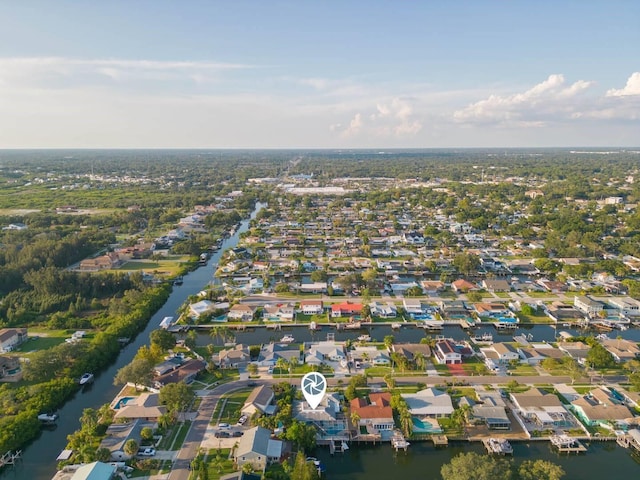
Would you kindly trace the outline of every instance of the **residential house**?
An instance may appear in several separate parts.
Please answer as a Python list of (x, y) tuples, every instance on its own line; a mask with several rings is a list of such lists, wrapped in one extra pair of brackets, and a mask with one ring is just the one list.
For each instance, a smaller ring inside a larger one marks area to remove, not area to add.
[(519, 361), (520, 357), (518, 351), (509, 344), (507, 343), (493, 343), (491, 346), (479, 349), (485, 358), (485, 362), (489, 368), (493, 370), (499, 365), (505, 365), (512, 361)]
[(370, 306), (370, 311), (372, 316), (376, 316), (382, 318), (393, 318), (397, 317), (397, 307), (392, 302), (388, 302), (384, 304), (377, 302), (372, 302), (368, 305)]
[(564, 356), (564, 352), (547, 343), (537, 343), (526, 346), (521, 346), (518, 348), (518, 352), (523, 363), (526, 363), (530, 365), (537, 365), (546, 359), (562, 360)]
[(123, 261), (120, 259), (119, 255), (115, 252), (110, 252), (106, 254), (95, 258), (86, 259), (81, 261), (79, 267), (80, 271), (98, 271), (100, 270), (117, 268), (122, 265)]
[(464, 293), (471, 291), (478, 291), (479, 289), (475, 284), (464, 279), (459, 279), (451, 283), (452, 288), (455, 292)]
[(510, 311), (505, 305), (501, 303), (494, 302), (488, 303), (482, 302), (473, 304), (473, 308), (479, 317), (498, 317), (506, 315), (511, 315)]
[(280, 461), (283, 453), (283, 441), (271, 438), (272, 434), (270, 430), (258, 426), (246, 430), (244, 434), (240, 439), (238, 443), (238, 447), (233, 451), (234, 461), (240, 470), (244, 464), (250, 464), (253, 470), (259, 472), (264, 472), (268, 464)]
[(337, 393), (327, 393), (316, 408), (312, 408), (305, 400), (293, 401), (292, 413), (293, 419), (313, 425), (316, 427), (316, 437), (318, 441), (329, 440), (335, 440), (340, 441), (349, 439), (348, 423), (346, 418), (341, 409), (340, 399)]
[(288, 348), (288, 346), (275, 343), (271, 343), (262, 347), (262, 348), (259, 354), (257, 362), (258, 366), (263, 367), (275, 366), (277, 362), (280, 358), (287, 362), (292, 358), (300, 359), (299, 358), (300, 353), (298, 348), (292, 349)]
[(432, 352), (430, 346), (425, 344), (402, 343), (404, 344), (392, 344), (391, 348), (393, 352), (405, 357), (410, 364), (416, 366), (416, 359), (420, 354), (425, 361), (430, 358)]
[(359, 418), (357, 426), (366, 428), (368, 434), (377, 434), (383, 431), (392, 431), (395, 426), (393, 416), (393, 412), (390, 404), (391, 398), (391, 394), (387, 392), (381, 393), (370, 393), (368, 398), (356, 398), (351, 401), (350, 406), (352, 418), (355, 412)]
[(411, 298), (403, 298), (403, 307), (406, 312), (410, 315), (421, 315), (425, 313), (425, 311), (421, 302), (419, 299)]
[(6, 353), (10, 352), (14, 350), (28, 339), (28, 335), (27, 328), (7, 328), (5, 329), (0, 329), (0, 353)]
[(257, 412), (263, 415), (273, 415), (275, 412), (277, 407), (274, 403), (275, 396), (272, 388), (268, 385), (262, 385), (253, 389), (242, 408), (242, 413), (251, 416)]
[(622, 362), (635, 359), (640, 357), (640, 349), (637, 344), (638, 343), (623, 339), (606, 339), (601, 342), (605, 349), (611, 353), (616, 361), (617, 362)]
[(490, 292), (507, 292), (511, 290), (511, 287), (508, 281), (501, 279), (486, 279), (481, 283), (484, 289)]
[(309, 283), (301, 283), (298, 287), (299, 293), (311, 293), (316, 294), (327, 293), (328, 285), (327, 287), (327, 282), (313, 282)]
[(160, 404), (158, 393), (144, 392), (137, 396), (126, 401), (126, 403), (122, 403), (122, 398), (118, 398), (116, 403), (111, 408), (117, 411), (114, 416), (114, 420), (125, 420), (129, 421), (138, 419), (153, 422), (157, 422), (160, 417), (167, 412), (167, 407)]
[(608, 301), (611, 305), (620, 310), (621, 314), (627, 317), (636, 317), (640, 316), (640, 301), (630, 297), (613, 297), (608, 299)]
[(213, 362), (221, 368), (243, 368), (247, 366), (250, 361), (250, 355), (249, 346), (244, 344), (236, 344), (234, 347), (222, 350), (216, 355), (214, 355)]
[(252, 321), (254, 317), (254, 310), (251, 306), (244, 304), (236, 304), (230, 308), (227, 316), (229, 320), (235, 320), (243, 322)]
[(481, 403), (475, 403), (471, 404), (471, 416), (474, 421), (483, 423), (491, 430), (509, 430), (511, 427), (511, 421), (508, 416), (506, 410), (506, 404), (497, 391), (485, 392), (478, 392), (479, 399)]
[(435, 388), (426, 388), (414, 394), (401, 394), (402, 398), (406, 401), (410, 414), (422, 420), (426, 418), (447, 418), (451, 416), (455, 410), (451, 398), (447, 393)]
[(574, 296), (574, 305), (577, 309), (591, 317), (597, 317), (600, 313), (604, 311), (604, 304), (591, 298), (588, 296)]
[(445, 285), (442, 281), (428, 280), (423, 280), (419, 282), (420, 286), (427, 295), (436, 295), (441, 292), (445, 290)]
[(198, 374), (206, 368), (206, 363), (200, 360), (190, 359), (185, 362), (177, 368), (172, 371), (159, 376), (154, 379), (154, 386), (157, 388), (173, 383), (183, 382), (189, 384), (196, 378)]
[(355, 365), (362, 364), (362, 365), (369, 364), (381, 351), (374, 346), (369, 346), (355, 345), (352, 350), (349, 351), (348, 354), (350, 358)]
[(324, 305), (322, 300), (302, 300), (300, 303), (300, 311), (305, 315), (318, 315), (324, 313)]
[(558, 343), (558, 349), (577, 361), (579, 364), (584, 365), (586, 362), (586, 358), (591, 347), (587, 344), (583, 342), (570, 342), (564, 341)]
[(295, 307), (291, 304), (281, 304), (277, 305), (264, 305), (263, 316), (264, 321), (285, 321), (290, 322), (295, 319)]
[(113, 423), (107, 428), (106, 433), (100, 444), (100, 448), (107, 448), (111, 453), (110, 459), (113, 461), (123, 461), (131, 459), (131, 455), (127, 454), (124, 447), (127, 441), (131, 439), (136, 441), (139, 445), (141, 438), (141, 431), (143, 427), (148, 425), (137, 419), (127, 423)]
[(510, 396), (515, 408), (520, 414), (525, 419), (535, 423), (542, 428), (552, 428), (565, 425), (567, 419), (570, 415), (563, 405), (559, 398), (555, 394), (547, 393), (537, 388), (532, 389), (522, 393), (512, 393)]
[(437, 342), (434, 351), (436, 358), (440, 364), (462, 364), (462, 354), (458, 350), (456, 345), (450, 340), (446, 339)]
[(599, 425), (608, 426), (614, 426), (627, 425), (633, 421), (633, 414), (623, 401), (619, 400), (612, 395), (611, 391), (604, 387), (600, 387), (592, 390), (587, 394), (575, 400), (571, 404), (571, 410), (584, 422), (590, 426), (595, 426)]
[(346, 364), (346, 354), (344, 348), (344, 346), (333, 341), (328, 341), (317, 343), (305, 344), (305, 363), (318, 366), (324, 364), (329, 361), (332, 362), (337, 362), (342, 364)]
[(567, 291), (567, 284), (559, 281), (546, 279), (540, 279), (536, 281), (536, 284), (542, 287), (546, 291), (552, 293), (561, 293)]
[(95, 461), (90, 463), (81, 465), (77, 468), (69, 480), (111, 480), (116, 478), (117, 467), (113, 464), (109, 464), (97, 461)]
[(189, 305), (189, 317), (196, 319), (203, 315), (211, 313), (215, 310), (214, 302), (207, 300), (203, 300)]
[(584, 319), (584, 313), (573, 306), (559, 301), (555, 301), (547, 307), (547, 312), (548, 316), (557, 322), (561, 321), (570, 320), (580, 320)]
[(343, 303), (331, 304), (331, 317), (336, 318), (347, 316), (356, 316), (361, 315), (363, 306), (361, 303), (341, 302)]

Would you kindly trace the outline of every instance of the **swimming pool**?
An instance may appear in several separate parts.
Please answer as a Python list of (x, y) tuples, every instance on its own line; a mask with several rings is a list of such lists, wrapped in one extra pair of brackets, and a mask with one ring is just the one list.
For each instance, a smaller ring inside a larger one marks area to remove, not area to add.
[(121, 408), (126, 405), (129, 401), (133, 400), (136, 397), (121, 397), (114, 406), (113, 408), (116, 410)]
[(435, 419), (423, 421), (416, 417), (412, 417), (412, 422), (414, 427), (413, 430), (416, 433), (441, 433), (442, 429), (441, 428)]

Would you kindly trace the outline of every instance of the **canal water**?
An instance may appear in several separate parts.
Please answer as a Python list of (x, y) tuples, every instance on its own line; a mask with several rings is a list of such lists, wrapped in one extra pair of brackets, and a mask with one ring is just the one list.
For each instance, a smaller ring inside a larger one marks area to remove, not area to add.
[[(174, 287), (169, 299), (150, 320), (145, 330), (123, 349), (115, 362), (104, 371), (96, 373), (94, 384), (78, 392), (58, 412), (60, 417), (55, 428), (43, 429), (41, 435), (24, 450), (22, 462), (18, 462), (15, 468), (6, 468), (0, 475), (1, 479), (32, 480), (50, 480), (56, 472), (56, 458), (65, 447), (67, 442), (66, 437), (80, 427), (79, 419), (85, 408), (98, 408), (106, 403), (110, 403), (122, 386), (113, 386), (113, 378), (121, 367), (131, 362), (140, 347), (149, 343), (149, 334), (158, 327), (162, 319), (167, 316), (175, 316), (177, 311), (189, 296), (196, 294), (212, 281), (214, 271), (213, 266), (217, 264), (224, 250), (237, 246), (240, 234), (248, 230), (249, 220), (244, 220), (235, 234), (224, 241), (219, 251), (210, 258), (207, 264), (184, 276), (184, 284)], [(262, 208), (263, 204), (257, 204), (251, 218)]]
[[(326, 448), (316, 450), (313, 455), (319, 459), (325, 468), (325, 477), (329, 480), (384, 480), (391, 479), (416, 480), (440, 480), (440, 468), (459, 453), (474, 451), (478, 453), (485, 453), (480, 443), (454, 443), (445, 448), (436, 448), (429, 442), (412, 442), (407, 451), (400, 451), (396, 453), (388, 443), (374, 446), (364, 446), (354, 445), (344, 453), (331, 456)], [(564, 480), (590, 480), (640, 478), (640, 461), (627, 450), (617, 446), (614, 442), (595, 442), (589, 445), (587, 453), (578, 455), (559, 454), (552, 450), (549, 442), (541, 441), (525, 443), (513, 443), (514, 452), (513, 461), (517, 465), (526, 460), (542, 459), (554, 462), (562, 466), (566, 473)]]

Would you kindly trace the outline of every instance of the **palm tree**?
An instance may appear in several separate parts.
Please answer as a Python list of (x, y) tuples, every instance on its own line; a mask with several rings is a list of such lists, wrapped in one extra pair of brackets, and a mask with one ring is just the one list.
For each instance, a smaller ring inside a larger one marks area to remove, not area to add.
[(412, 417), (408, 409), (405, 408), (400, 411), (400, 420), (401, 426), (403, 433), (406, 437), (410, 437), (413, 432), (413, 424)]
[(417, 352), (414, 356), (414, 361), (419, 370), (424, 371), (426, 367), (426, 360), (425, 356), (421, 352)]
[(350, 416), (351, 422), (352, 424), (355, 428), (358, 433), (359, 433), (359, 423), (361, 419), (360, 415), (359, 414), (356, 410), (352, 410)]

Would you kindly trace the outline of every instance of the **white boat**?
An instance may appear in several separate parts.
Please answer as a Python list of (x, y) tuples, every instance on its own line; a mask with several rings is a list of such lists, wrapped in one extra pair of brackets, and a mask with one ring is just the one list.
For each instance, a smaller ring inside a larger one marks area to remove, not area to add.
[(79, 381), (80, 385), (85, 385), (90, 383), (93, 382), (94, 378), (94, 375), (91, 373), (87, 373), (83, 374)]
[(402, 325), (401, 323), (395, 322), (391, 324), (391, 328), (394, 329), (400, 329)]
[(286, 335), (281, 338), (280, 342), (285, 343), (291, 343), (295, 341), (295, 338), (291, 335)]
[(371, 341), (371, 339), (370, 335), (361, 335), (357, 337), (357, 340), (361, 342), (367, 342)]
[(309, 326), (309, 328), (312, 332), (313, 331), (321, 330), (321, 327), (314, 321), (312, 321)]
[(43, 413), (44, 414), (39, 414), (37, 418), (41, 422), (47, 424), (51, 424), (56, 422), (59, 417), (58, 414), (54, 413), (53, 414)]
[(174, 321), (174, 317), (170, 316), (167, 316), (163, 318), (163, 320), (159, 323), (160, 328), (167, 329), (173, 325)]

